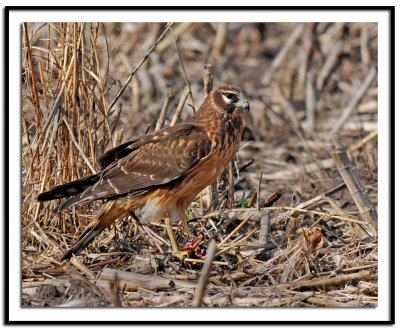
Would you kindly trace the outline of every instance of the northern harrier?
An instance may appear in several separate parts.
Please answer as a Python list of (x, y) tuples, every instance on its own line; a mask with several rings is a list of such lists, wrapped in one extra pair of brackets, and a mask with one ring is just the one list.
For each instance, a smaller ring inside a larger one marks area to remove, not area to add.
[(139, 138), (131, 140), (109, 150), (101, 156), (98, 162), (101, 171), (97, 173), (63, 185), (57, 186), (37, 197), (39, 202), (68, 197), (66, 201), (55, 208), (55, 214), (71, 206), (95, 200), (103, 199), (107, 201), (63, 258), (69, 258), (74, 254), (80, 253), (103, 229), (112, 224), (115, 220), (128, 212), (135, 215), (141, 223), (164, 219), (174, 255), (181, 257), (172, 229), (171, 223), (181, 220), (186, 234), (190, 234), (185, 217), (185, 210), (199, 193), (221, 175), (224, 169), (233, 158), (238, 148), (243, 128), (243, 110), (249, 110), (249, 104), (244, 92), (235, 86), (223, 86), (211, 91), (205, 99), (196, 114), (187, 122), (151, 133)]

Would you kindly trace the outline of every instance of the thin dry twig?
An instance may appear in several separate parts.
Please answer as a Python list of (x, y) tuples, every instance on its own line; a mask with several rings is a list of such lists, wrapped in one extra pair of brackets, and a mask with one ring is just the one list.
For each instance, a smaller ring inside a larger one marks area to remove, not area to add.
[(172, 92), (170, 87), (167, 91), (167, 93), (164, 99), (164, 101), (160, 114), (159, 118), (156, 125), (155, 131), (157, 131), (163, 127), (168, 109), (169, 104), (172, 97)]
[(270, 81), (273, 75), (287, 54), (289, 50), (300, 36), (304, 29), (304, 24), (297, 24), (292, 33), (288, 39), (274, 59), (269, 69), (265, 74), (261, 82), (265, 85), (267, 85)]
[[(192, 26), (193, 23), (189, 22), (183, 22), (182, 24), (181, 22), (175, 30), (174, 33), (176, 37), (177, 38), (185, 32), (188, 28)], [(165, 38), (167, 39), (162, 40), (157, 48), (157, 52), (160, 53), (164, 52), (171, 44), (171, 40), (172, 41), (170, 38)]]
[(95, 277), (94, 273), (87, 268), (83, 263), (79, 261), (75, 255), (72, 255), (74, 256), (70, 259), (70, 263), (76, 268), (83, 273), (87, 275), (90, 280), (95, 279)]
[(215, 61), (221, 54), (225, 45), (227, 37), (228, 27), (228, 23), (224, 22), (220, 23), (218, 23), (217, 28), (217, 32), (215, 36), (212, 50), (209, 57), (208, 62), (209, 63), (213, 64)]
[(162, 39), (174, 23), (168, 23), (162, 33), (146, 54), (141, 61), (137, 66), (131, 73), (126, 81), (122, 87), (119, 91), (114, 99), (109, 106), (107, 110), (107, 112), (111, 112), (110, 111), (125, 90), (129, 83), (132, 79), (133, 77), (139, 69), (146, 61), (151, 54)]
[(360, 87), (358, 91), (354, 96), (350, 102), (343, 111), (342, 115), (331, 130), (327, 135), (325, 139), (328, 140), (332, 139), (335, 134), (337, 134), (352, 113), (355, 108), (367, 91), (371, 84), (374, 80), (376, 76), (376, 68), (374, 67), (370, 69), (370, 70), (362, 85)]
[(220, 249), (232, 236), (252, 218), (252, 216), (249, 216), (249, 217), (239, 224), (224, 240), (218, 244), (218, 248)]
[[(223, 214), (233, 213), (238, 212), (243, 212), (248, 213), (260, 211), (281, 210), (288, 210), (292, 212), (297, 212), (308, 213), (321, 216), (325, 216), (328, 218), (336, 219), (346, 221), (363, 225), (366, 223), (349, 217), (349, 215), (346, 216), (342, 216), (334, 214), (324, 213), (324, 212), (305, 209), (298, 207), (289, 207), (285, 206), (283, 207), (264, 207), (257, 210), (257, 208), (237, 208), (220, 210), (206, 215), (201, 218), (205, 219), (217, 216)], [(273, 223), (277, 222), (281, 218), (286, 217), (288, 214), (282, 215), (274, 219)], [(248, 217), (242, 221), (247, 221), (252, 218)]]
[(333, 68), (336, 64), (339, 58), (339, 56), (343, 51), (344, 43), (342, 40), (338, 40), (334, 45), (329, 53), (329, 55), (322, 68), (317, 78), (316, 85), (316, 86), (318, 90), (322, 90), (322, 89), (326, 82)]
[(368, 196), (366, 190), (359, 177), (359, 175), (354, 165), (348, 157), (346, 149), (342, 143), (335, 137), (334, 141), (336, 145), (336, 151), (331, 154), (338, 168), (339, 172), (347, 186), (350, 192), (350, 194), (358, 208), (360, 212), (360, 214), (365, 220), (368, 225), (373, 231), (375, 237), (377, 233), (377, 223), (378, 219), (377, 214), (375, 207)]
[(191, 88), (186, 68), (185, 67), (185, 62), (176, 40), (174, 33), (172, 27), (170, 30), (172, 40), (173, 38), (174, 45), (176, 49), (177, 54), (178, 54), (180, 66), (182, 70), (183, 75), (185, 80), (186, 86), (188, 90), (190, 97), (191, 101), (191, 105), (193, 109), (194, 113), (195, 111), (195, 106)]
[(203, 297), (205, 293), (206, 287), (208, 280), (210, 271), (212, 266), (215, 253), (217, 249), (215, 242), (212, 239), (208, 247), (206, 261), (203, 266), (199, 280), (197, 290), (196, 288), (193, 304), (194, 307), (200, 307), (203, 301)]
[(212, 64), (206, 64), (204, 67), (203, 82), (204, 80), (204, 95), (205, 97), (210, 93), (213, 88), (213, 81)]
[(295, 284), (293, 283), (288, 285), (291, 289), (295, 289), (295, 290), (303, 288), (319, 287), (326, 288), (339, 285), (345, 282), (355, 280), (365, 280), (369, 281), (372, 275), (369, 271), (360, 271), (362, 272), (347, 274), (340, 275), (330, 278), (321, 278), (323, 279), (317, 278), (312, 280), (301, 282)]
[(170, 126), (174, 126), (177, 122), (180, 116), (184, 106), (187, 98), (190, 92), (188, 87), (185, 87), (184, 93), (182, 95), (179, 103), (175, 113), (171, 121), (171, 122)]
[(38, 114), (40, 110), (40, 105), (37, 87), (36, 82), (36, 76), (33, 64), (31, 49), (31, 47), (28, 35), (27, 27), (27, 23), (23, 23), (24, 29), (24, 33), (26, 46), (30, 67), (30, 71), (32, 82), (32, 87), (33, 87), (36, 106), (36, 125), (38, 129), (40, 127), (40, 123), (39, 119)]
[(307, 72), (306, 83), (306, 124), (307, 128), (314, 132), (316, 127), (316, 115), (317, 101), (318, 103), (317, 96), (317, 92), (315, 82), (315, 78), (312, 72)]
[(75, 139), (72, 131), (70, 127), (66, 118), (64, 116), (63, 118), (64, 124), (65, 124), (70, 134), (70, 137), (77, 149), (80, 153), (82, 157), (90, 169), (91, 169), (92, 173), (96, 173), (96, 172), (95, 168), (94, 168), (86, 157), (83, 151)]

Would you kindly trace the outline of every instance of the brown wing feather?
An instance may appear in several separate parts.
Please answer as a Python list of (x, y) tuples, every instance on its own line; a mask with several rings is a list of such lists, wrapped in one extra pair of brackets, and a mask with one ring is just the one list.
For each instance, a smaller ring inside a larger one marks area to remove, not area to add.
[(133, 149), (128, 147), (133, 144), (139, 140), (139, 138), (135, 138), (108, 150), (103, 154), (101, 156), (98, 160), (97, 163), (99, 169), (102, 170), (104, 169), (112, 163), (122, 157), (124, 157), (133, 151)]
[(136, 142), (131, 144), (127, 148), (132, 152), (112, 163), (102, 171), (99, 182), (79, 196), (74, 197), (73, 200), (68, 200), (68, 206), (81, 203), (91, 200), (112, 198), (119, 195), (134, 194), (141, 193), (154, 187), (166, 184), (182, 176), (210, 153), (212, 141), (208, 137), (206, 132), (199, 127), (192, 124), (184, 124), (167, 128), (146, 136)]

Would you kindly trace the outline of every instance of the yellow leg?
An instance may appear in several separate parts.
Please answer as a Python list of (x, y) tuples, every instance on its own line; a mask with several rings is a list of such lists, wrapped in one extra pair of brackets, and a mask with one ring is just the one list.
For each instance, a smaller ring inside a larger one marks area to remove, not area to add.
[(182, 260), (187, 257), (188, 257), (188, 252), (186, 251), (180, 251), (174, 235), (174, 233), (169, 218), (167, 218), (165, 219), (165, 223), (167, 230), (167, 231), (171, 244), (172, 252), (173, 256), (174, 256)]
[(184, 229), (185, 235), (188, 236), (190, 235), (190, 233), (186, 219), (186, 216), (184, 211), (180, 211), (178, 210), (179, 217), (181, 221), (182, 225)]

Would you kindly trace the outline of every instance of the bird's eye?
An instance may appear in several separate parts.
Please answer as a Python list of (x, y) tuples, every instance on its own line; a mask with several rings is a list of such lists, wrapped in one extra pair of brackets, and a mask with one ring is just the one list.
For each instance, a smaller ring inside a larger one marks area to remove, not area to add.
[(226, 97), (229, 99), (233, 99), (234, 98), (234, 94), (230, 93), (226, 93)]

